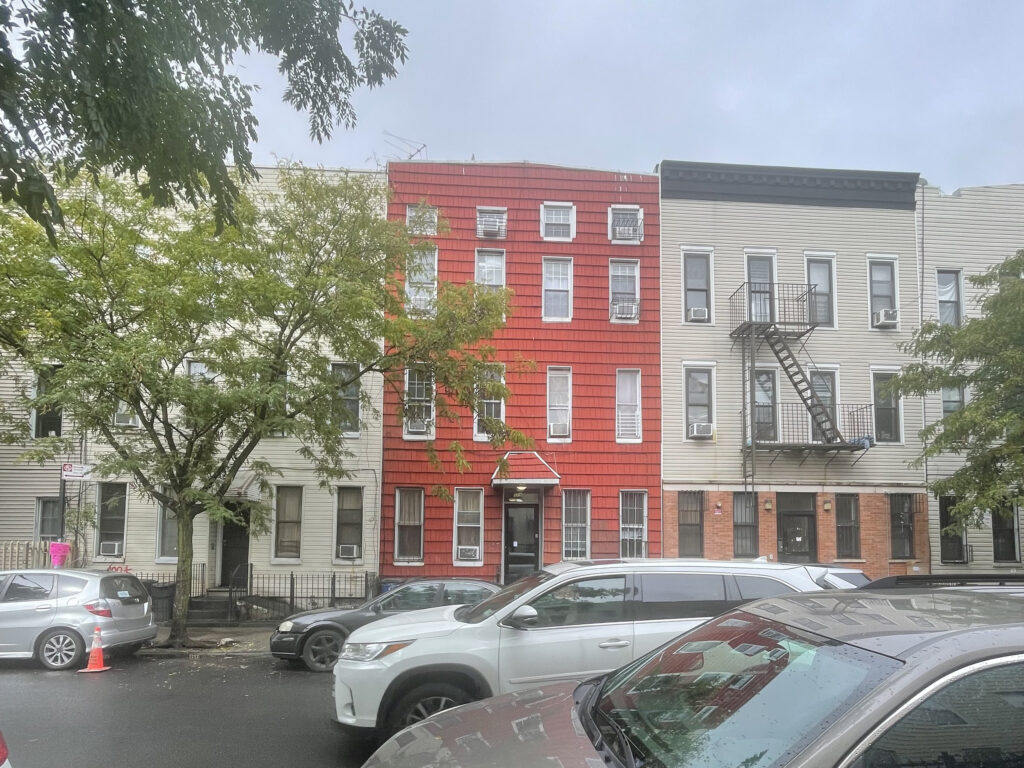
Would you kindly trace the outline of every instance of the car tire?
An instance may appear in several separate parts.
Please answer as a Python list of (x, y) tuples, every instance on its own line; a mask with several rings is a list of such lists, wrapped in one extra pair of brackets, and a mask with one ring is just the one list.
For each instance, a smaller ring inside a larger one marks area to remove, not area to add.
[(464, 689), (454, 685), (442, 683), (428, 683), (412, 689), (402, 696), (392, 708), (387, 721), (387, 735), (391, 735), (436, 713), (472, 701), (473, 697)]
[(43, 666), (51, 670), (65, 670), (80, 665), (84, 655), (85, 645), (83, 640), (75, 631), (61, 628), (56, 628), (46, 632), (39, 638), (36, 657)]
[(313, 631), (303, 644), (302, 659), (306, 667), (312, 672), (328, 672), (332, 670), (339, 657), (346, 635), (338, 630), (324, 629)]

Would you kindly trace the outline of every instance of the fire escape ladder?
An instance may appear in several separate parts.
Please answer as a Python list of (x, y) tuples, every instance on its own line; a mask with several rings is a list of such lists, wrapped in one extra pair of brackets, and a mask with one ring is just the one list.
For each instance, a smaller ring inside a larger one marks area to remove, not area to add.
[(823, 443), (837, 443), (843, 441), (832, 411), (821, 400), (813, 389), (806, 374), (777, 325), (771, 324), (764, 330), (764, 339), (772, 351), (811, 417), (817, 434)]

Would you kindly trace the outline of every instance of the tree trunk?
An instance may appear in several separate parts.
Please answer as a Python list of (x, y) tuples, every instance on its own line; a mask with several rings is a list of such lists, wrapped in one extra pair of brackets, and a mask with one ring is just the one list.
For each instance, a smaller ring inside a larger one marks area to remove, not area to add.
[(189, 510), (182, 509), (176, 513), (178, 538), (178, 555), (176, 571), (174, 605), (171, 629), (168, 644), (180, 646), (188, 642), (187, 623), (192, 582), (194, 517)]

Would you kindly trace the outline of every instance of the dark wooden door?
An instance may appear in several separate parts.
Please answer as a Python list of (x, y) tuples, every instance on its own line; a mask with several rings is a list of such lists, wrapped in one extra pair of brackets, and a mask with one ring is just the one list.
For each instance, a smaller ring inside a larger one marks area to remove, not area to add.
[(237, 568), (238, 572), (236, 579), (247, 579), (247, 573), (249, 546), (248, 513), (240, 511), (237, 513), (247, 525), (242, 525), (232, 522), (225, 522), (222, 526), (222, 545), (220, 578), (219, 585), (224, 586), (230, 586), (230, 581)]

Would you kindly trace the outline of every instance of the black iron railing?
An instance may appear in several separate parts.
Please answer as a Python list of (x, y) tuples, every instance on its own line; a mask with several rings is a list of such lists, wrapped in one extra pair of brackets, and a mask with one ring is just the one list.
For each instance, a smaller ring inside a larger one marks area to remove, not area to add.
[(786, 446), (817, 448), (824, 450), (859, 450), (869, 448), (874, 442), (872, 405), (850, 404), (841, 404), (829, 407), (838, 427), (840, 440), (826, 443), (816, 428), (806, 407), (801, 403), (778, 403), (773, 405), (759, 404), (754, 406), (752, 424), (753, 442), (748, 434), (745, 445), (768, 450)]
[(782, 329), (806, 331), (821, 321), (821, 301), (813, 284), (802, 283), (746, 282), (734, 291), (729, 300), (731, 328), (734, 334), (746, 331), (752, 326), (767, 326), (773, 324)]
[(250, 568), (245, 594), (239, 596), (238, 601), (245, 604), (248, 618), (255, 620), (283, 618), (299, 611), (333, 605), (353, 605), (373, 595), (379, 587), (375, 574), (364, 572), (349, 573), (339, 572), (258, 572)]

